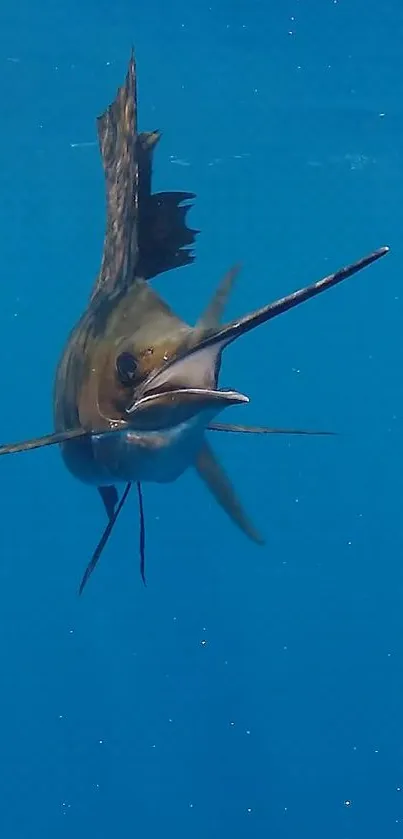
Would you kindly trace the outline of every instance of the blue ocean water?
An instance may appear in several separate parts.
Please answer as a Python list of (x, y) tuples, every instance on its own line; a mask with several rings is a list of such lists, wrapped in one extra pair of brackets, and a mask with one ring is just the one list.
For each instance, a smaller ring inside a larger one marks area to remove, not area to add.
[(195, 265), (158, 278), (155, 286), (181, 315), (194, 323), (227, 267), (240, 260), (243, 266), (227, 315), (232, 318), (314, 280), (387, 243), (392, 251), (385, 259), (340, 286), (250, 334), (227, 351), (220, 382), (248, 393), (251, 405), (230, 410), (233, 421), (337, 430), (339, 438), (214, 436), (213, 443), (267, 545), (258, 549), (235, 529), (191, 472), (170, 487), (144, 486), (147, 526), (147, 589), (138, 574), (138, 516), (131, 500), (81, 600), (76, 586), (105, 523), (97, 494), (70, 478), (56, 448), (1, 459), (2, 511), (1, 548), (0, 835), (6, 839), (50, 839), (171, 836), (177, 839), (261, 839), (354, 839), (401, 836), (403, 828), (403, 654), (401, 381), (403, 133), (401, 50), (403, 7), (395, 0), (379, 5), (357, 0), (306, 0), (186, 3), (72, 2), (68, 5), (20, 1), (1, 10), (0, 47), (2, 106), (1, 157), (2, 302), (0, 320), (2, 404), (1, 437), (4, 442), (51, 431), (53, 374), (66, 336), (85, 305), (100, 262), (104, 231), (104, 181), (96, 142), (95, 119), (116, 94), (134, 43), (139, 69), (140, 127), (164, 131), (156, 156), (154, 188), (191, 190), (198, 194), (189, 222), (200, 230)]

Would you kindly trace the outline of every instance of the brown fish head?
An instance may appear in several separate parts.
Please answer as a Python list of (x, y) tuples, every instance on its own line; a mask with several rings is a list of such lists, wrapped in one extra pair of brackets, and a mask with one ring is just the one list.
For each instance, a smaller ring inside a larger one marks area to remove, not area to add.
[[(102, 328), (96, 312), (85, 339), (80, 339), (78, 346), (85, 344), (85, 366), (79, 383), (70, 392), (77, 407), (79, 426), (94, 432), (112, 430), (111, 434), (93, 434), (84, 441), (65, 445), (64, 453), (67, 464), (77, 477), (95, 484), (123, 481), (172, 481), (193, 463), (202, 444), (204, 431), (213, 418), (229, 405), (247, 402), (247, 397), (234, 391), (219, 390), (217, 386), (218, 369), (211, 368), (209, 356), (204, 364), (175, 364), (176, 359), (189, 356), (193, 361), (191, 349), (200, 342), (199, 332), (178, 319), (145, 282), (140, 280), (118, 301), (111, 301), (109, 314), (103, 313)], [(59, 386), (65, 398), (69, 388), (65, 378)], [(162, 372), (170, 365), (171, 374), (167, 379)], [(157, 383), (158, 373), (162, 373), (162, 381)]]

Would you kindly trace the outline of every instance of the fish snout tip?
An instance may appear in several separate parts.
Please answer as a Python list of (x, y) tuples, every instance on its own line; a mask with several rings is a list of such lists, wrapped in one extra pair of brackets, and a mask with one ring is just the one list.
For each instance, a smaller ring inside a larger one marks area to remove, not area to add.
[(228, 394), (228, 399), (236, 404), (250, 404), (250, 398), (245, 394), (241, 393), (237, 391), (219, 391), (217, 393)]

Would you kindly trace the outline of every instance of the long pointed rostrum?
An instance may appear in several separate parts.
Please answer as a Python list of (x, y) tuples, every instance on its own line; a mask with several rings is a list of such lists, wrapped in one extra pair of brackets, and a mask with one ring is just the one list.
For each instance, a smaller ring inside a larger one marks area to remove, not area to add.
[(209, 347), (218, 347), (222, 349), (238, 338), (283, 313), (320, 294), (364, 269), (388, 253), (390, 247), (382, 247), (377, 250), (355, 262), (313, 283), (243, 316), (230, 322), (215, 330), (189, 348), (181, 349), (162, 366), (151, 373), (144, 381), (138, 392), (138, 398), (148, 390), (154, 382), (162, 381), (166, 371), (183, 360), (188, 360), (194, 355), (203, 351)]

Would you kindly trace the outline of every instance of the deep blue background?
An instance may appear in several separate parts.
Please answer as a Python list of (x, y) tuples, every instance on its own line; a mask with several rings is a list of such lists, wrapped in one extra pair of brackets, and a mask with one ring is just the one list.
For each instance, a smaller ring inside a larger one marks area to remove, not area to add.
[(199, 196), (189, 221), (200, 229), (195, 265), (159, 279), (156, 285), (180, 314), (194, 322), (224, 271), (238, 259), (244, 266), (227, 314), (230, 318), (278, 297), (388, 243), (392, 251), (383, 261), (339, 287), (251, 334), (227, 352), (220, 382), (249, 393), (251, 406), (232, 410), (233, 421), (329, 428), (343, 432), (338, 439), (214, 436), (214, 444), (268, 545), (258, 549), (237, 532), (191, 472), (171, 487), (144, 487), (148, 527), (148, 589), (143, 589), (138, 572), (138, 521), (132, 499), (82, 600), (76, 587), (105, 520), (97, 495), (68, 476), (56, 449), (1, 459), (0, 626), (0, 835), (6, 839), (71, 839), (125, 837), (328, 839), (401, 836), (403, 828), (403, 628), (402, 415), (403, 138), (402, 3), (312, 0), (147, 3), (97, 0), (64, 4), (18, 0), (1, 10), (0, 42), (1, 130), (0, 150), (2, 303), (0, 311), (1, 439), (8, 442), (52, 429), (51, 393), (55, 365), (67, 334), (85, 304), (100, 261), (104, 230), (104, 182), (96, 143), (95, 120), (123, 81), (132, 42), (139, 62), (140, 127), (164, 130), (156, 158), (155, 189), (189, 189)]

